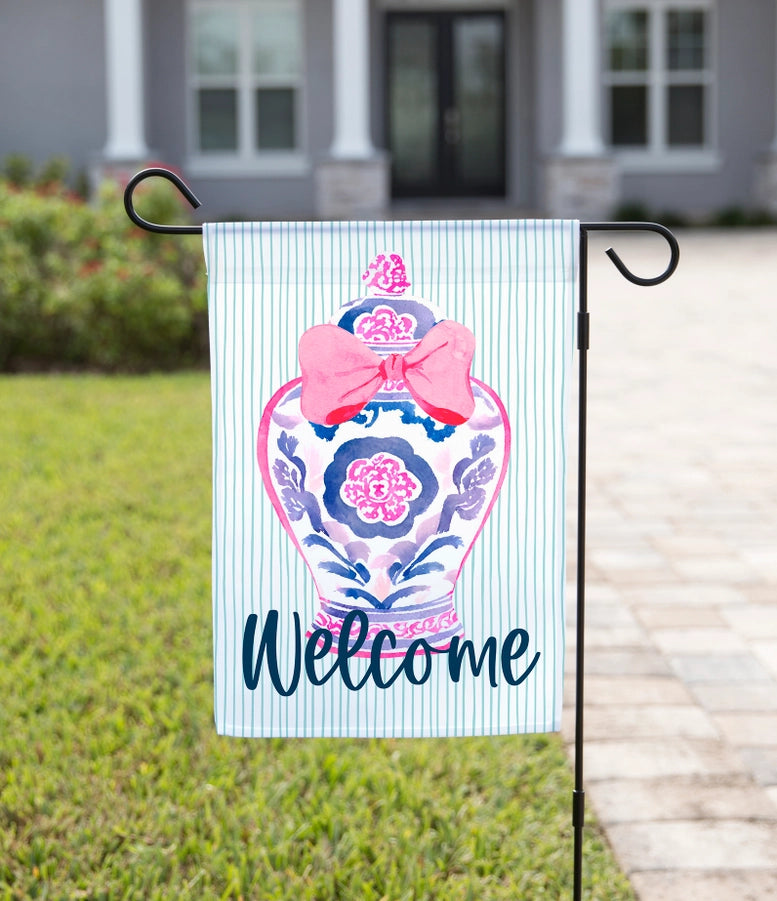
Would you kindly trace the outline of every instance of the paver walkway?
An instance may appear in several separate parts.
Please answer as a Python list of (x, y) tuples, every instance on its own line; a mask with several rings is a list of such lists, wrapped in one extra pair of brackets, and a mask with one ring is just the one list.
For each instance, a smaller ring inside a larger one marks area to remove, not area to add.
[[(589, 356), (588, 561), (586, 635), (585, 792), (641, 901), (762, 901), (777, 897), (777, 230), (743, 232), (678, 232), (682, 257), (676, 275), (659, 287), (639, 288), (622, 279), (602, 251), (612, 244), (634, 272), (648, 276), (661, 272), (669, 253), (660, 236), (593, 235), (590, 248), (591, 351)], [(574, 722), (570, 708), (565, 715), (566, 736), (571, 742)], [(570, 549), (574, 554), (574, 521), (571, 515)], [(568, 704), (573, 700), (573, 681), (568, 678)], [(568, 667), (571, 674), (575, 657), (571, 646)]]

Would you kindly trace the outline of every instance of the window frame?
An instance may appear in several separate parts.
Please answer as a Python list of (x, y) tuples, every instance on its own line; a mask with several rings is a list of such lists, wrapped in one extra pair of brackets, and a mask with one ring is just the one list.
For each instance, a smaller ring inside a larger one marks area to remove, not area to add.
[[(219, 176), (261, 175), (276, 176), (300, 176), (310, 172), (305, 109), (307, 80), (305, 42), (305, 0), (187, 0), (185, 30), (187, 145), (187, 170), (196, 175)], [(253, 52), (251, 27), (251, 17), (263, 8), (293, 7), (297, 14), (300, 55), (298, 72), (287, 75), (263, 75), (255, 73), (252, 66)], [(233, 75), (203, 75), (196, 71), (194, 17), (201, 12), (233, 11), (237, 12), (238, 20), (237, 72)], [(237, 95), (237, 149), (233, 151), (207, 151), (200, 148), (198, 92), (209, 87), (235, 88)], [(264, 88), (292, 88), (294, 92), (294, 121), (295, 147), (290, 149), (260, 149), (257, 145), (257, 90)]]
[[(713, 171), (722, 165), (718, 149), (717, 92), (717, 21), (715, 0), (604, 0), (602, 21), (602, 62), (603, 122), (607, 132), (605, 144), (624, 170), (641, 172), (654, 171)], [(648, 60), (646, 69), (638, 71), (618, 71), (610, 68), (607, 20), (609, 12), (640, 11), (647, 13)], [(614, 145), (611, 141), (611, 88), (619, 85), (645, 85), (647, 90), (647, 144), (639, 146)], [(672, 71), (668, 66), (668, 13), (673, 12), (687, 12), (702, 11), (705, 15), (704, 68)], [(669, 145), (669, 88), (676, 85), (702, 85), (704, 92), (703, 123), (704, 143), (697, 145)]]

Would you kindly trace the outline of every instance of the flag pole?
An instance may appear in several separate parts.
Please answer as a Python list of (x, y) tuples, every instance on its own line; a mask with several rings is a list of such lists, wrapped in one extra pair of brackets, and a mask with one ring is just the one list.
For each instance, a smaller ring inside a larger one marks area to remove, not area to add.
[(679, 261), (679, 246), (673, 234), (664, 226), (654, 223), (630, 222), (593, 222), (580, 224), (579, 251), (579, 304), (577, 316), (577, 342), (579, 357), (577, 527), (575, 713), (575, 729), (574, 780), (572, 818), (574, 839), (573, 858), (573, 901), (582, 901), (583, 843), (585, 821), (584, 758), (584, 686), (586, 500), (587, 438), (588, 351), (590, 344), (590, 315), (588, 309), (588, 235), (590, 231), (652, 231), (661, 234), (669, 244), (671, 256), (666, 269), (657, 277), (646, 278), (638, 276), (629, 270), (615, 251), (610, 247), (606, 253), (623, 277), (636, 285), (649, 286), (660, 284), (673, 274)]

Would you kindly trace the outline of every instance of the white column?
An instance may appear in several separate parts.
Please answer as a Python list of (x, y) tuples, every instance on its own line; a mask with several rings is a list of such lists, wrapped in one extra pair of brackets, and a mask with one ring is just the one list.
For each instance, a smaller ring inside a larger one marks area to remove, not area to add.
[(597, 0), (563, 0), (562, 15), (563, 42), (562, 51), (563, 81), (563, 128), (562, 139), (558, 150), (561, 155), (577, 157), (601, 156), (605, 150), (601, 135), (600, 108), (600, 94), (599, 5)]
[(369, 62), (369, 15), (368, 0), (334, 0), (333, 10), (334, 76), (334, 137), (330, 153), (334, 159), (368, 159), (375, 155), (370, 135)]
[(132, 160), (144, 158), (148, 153), (144, 135), (143, 39), (142, 22), (142, 0), (105, 0), (106, 77), (107, 81), (107, 140), (103, 153), (105, 158), (112, 160)]

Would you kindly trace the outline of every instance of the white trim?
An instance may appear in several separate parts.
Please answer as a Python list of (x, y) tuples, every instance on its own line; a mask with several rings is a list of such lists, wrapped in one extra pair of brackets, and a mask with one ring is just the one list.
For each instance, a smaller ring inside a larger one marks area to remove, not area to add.
[(300, 177), (309, 175), (312, 169), (310, 159), (303, 152), (286, 154), (265, 152), (260, 156), (252, 158), (235, 157), (234, 155), (216, 154), (209, 156), (201, 154), (188, 157), (185, 166), (187, 172), (193, 176), (221, 178), (252, 177)]
[(684, 151), (680, 150), (667, 151), (663, 153), (639, 150), (616, 150), (611, 151), (620, 171), (627, 173), (655, 174), (709, 173), (717, 171), (723, 166), (724, 160), (718, 150), (706, 149)]

